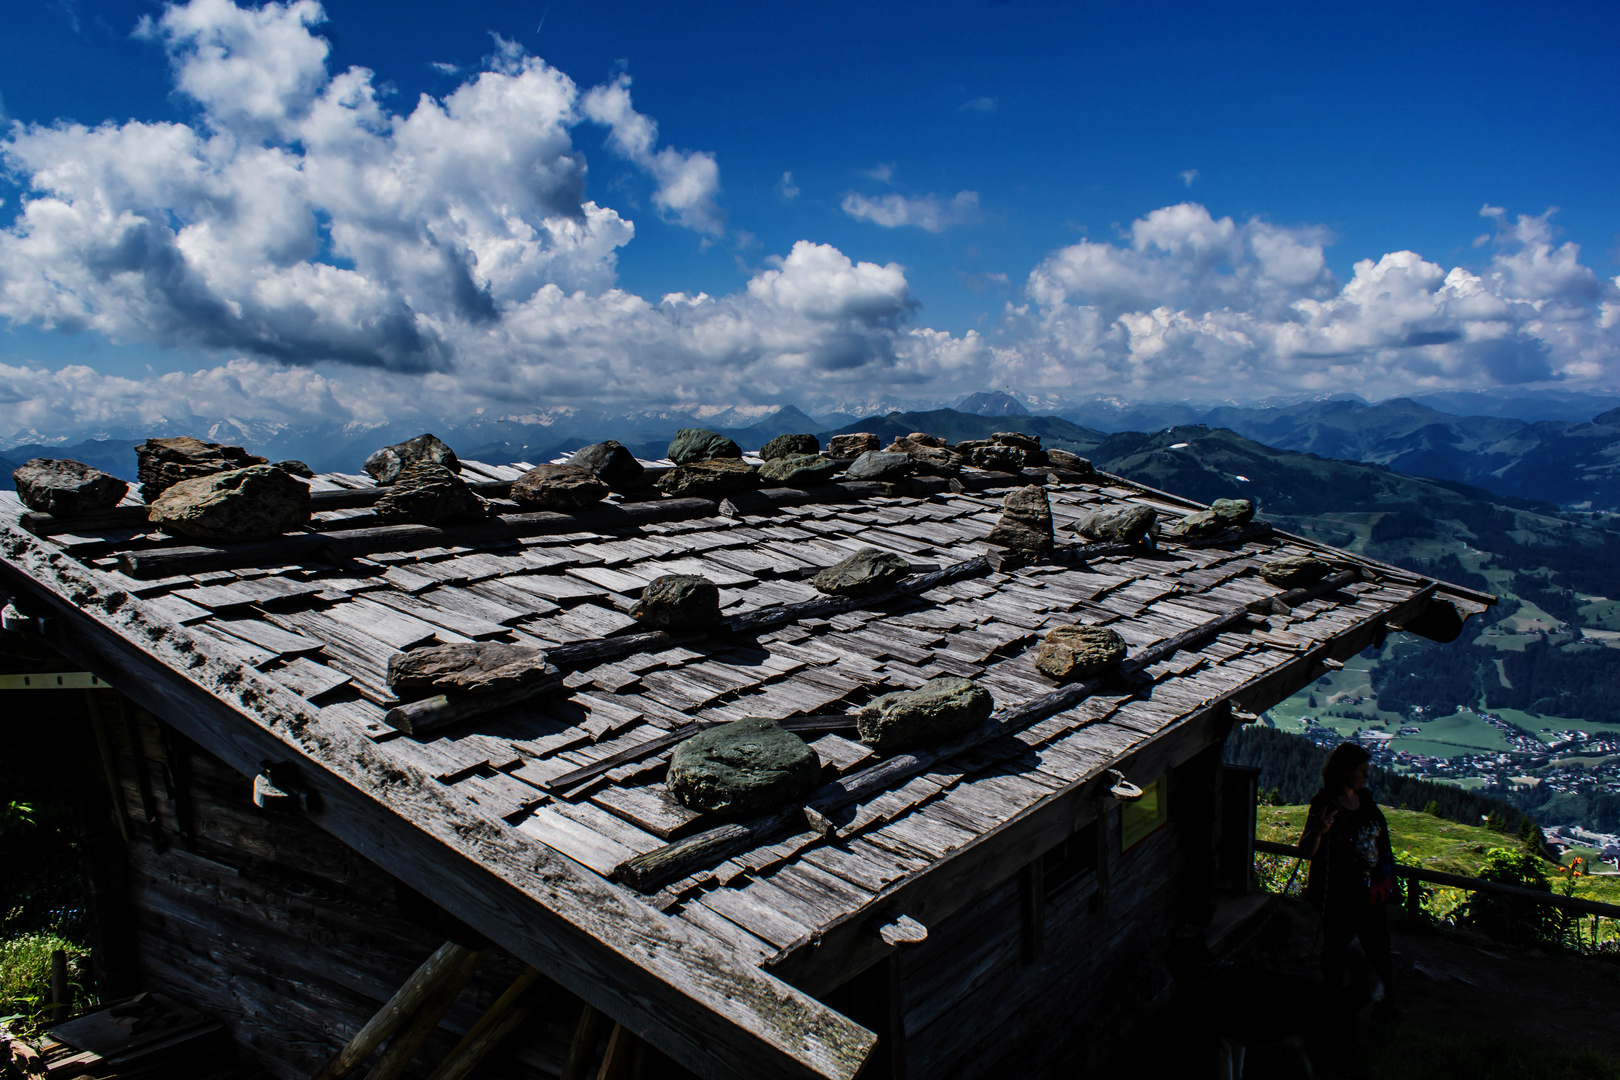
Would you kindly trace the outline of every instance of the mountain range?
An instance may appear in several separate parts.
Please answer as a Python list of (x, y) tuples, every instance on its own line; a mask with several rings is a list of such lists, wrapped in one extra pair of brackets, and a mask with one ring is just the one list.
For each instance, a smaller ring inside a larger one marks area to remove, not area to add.
[[(701, 426), (720, 431), (750, 450), (785, 432), (835, 433), (868, 430), (886, 439), (920, 430), (955, 440), (984, 437), (998, 430), (1018, 430), (1088, 456), (1110, 436), (1198, 427), (1227, 430), (1269, 447), (1387, 468), (1398, 473), (1469, 485), (1502, 497), (1534, 500), (1577, 511), (1620, 512), (1620, 411), (1611, 397), (1595, 395), (1530, 396), (1521, 416), (1502, 415), (1505, 406), (1499, 397), (1455, 393), (1369, 403), (1349, 396), (1271, 406), (1144, 404), (1098, 399), (1037, 416), (1016, 396), (999, 391), (968, 395), (953, 408), (869, 415), (809, 414), (793, 406), (620, 410), (602, 406), (567, 406), (520, 415), (443, 425), (434, 431), (471, 460), (544, 462), (592, 441), (613, 437), (645, 458), (661, 458), (676, 429)], [(245, 446), (274, 460), (296, 457), (319, 471), (355, 472), (372, 449), (422, 433), (418, 424), (278, 426), (193, 418), (163, 423), (151, 431), (119, 433), (71, 444), (27, 444), (0, 451), (3, 473), (31, 457), (72, 457), (126, 478), (134, 475), (133, 445), (148, 435), (190, 434)], [(1463, 415), (1438, 408), (1435, 403), (1492, 410)]]

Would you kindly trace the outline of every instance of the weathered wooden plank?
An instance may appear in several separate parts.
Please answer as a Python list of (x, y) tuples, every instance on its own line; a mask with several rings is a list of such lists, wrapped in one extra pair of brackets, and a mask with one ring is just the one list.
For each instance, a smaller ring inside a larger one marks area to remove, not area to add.
[(632, 855), (631, 849), (594, 831), (589, 827), (548, 807), (542, 806), (517, 825), (518, 829), (601, 874), (611, 873), (613, 867)]
[(249, 642), (261, 648), (280, 655), (316, 652), (323, 648), (323, 643), (306, 635), (289, 631), (258, 618), (215, 618), (208, 625), (212, 628)]
[(306, 699), (316, 698), (350, 682), (352, 677), (315, 662), (304, 656), (299, 656), (280, 668), (267, 672), (269, 676)]
[(691, 831), (702, 821), (702, 816), (681, 806), (671, 798), (663, 784), (656, 787), (610, 787), (596, 793), (591, 797), (591, 801), (647, 831), (667, 841)]
[(487, 543), (542, 535), (608, 531), (636, 527), (650, 523), (713, 516), (719, 505), (704, 499), (667, 499), (624, 505), (600, 505), (573, 515), (548, 512), (505, 514), (481, 523), (448, 526), (392, 525), (292, 534), (276, 540), (219, 547), (190, 546), (121, 553), (119, 569), (133, 577), (146, 578), (246, 566), (296, 564), (383, 552), (411, 551), (440, 546)]
[(726, 887), (721, 887), (696, 898), (698, 903), (729, 919), (750, 932), (780, 949), (800, 940), (812, 932), (811, 924), (795, 920), (792, 916), (772, 905), (756, 899), (748, 893)]
[[(367, 599), (438, 628), (476, 640), (501, 636), (507, 632), (507, 627), (480, 617), (468, 615), (439, 603), (430, 602), (427, 597), (436, 594), (424, 594), (418, 597), (388, 589), (369, 593)], [(440, 589), (435, 592), (453, 595), (453, 590)]]

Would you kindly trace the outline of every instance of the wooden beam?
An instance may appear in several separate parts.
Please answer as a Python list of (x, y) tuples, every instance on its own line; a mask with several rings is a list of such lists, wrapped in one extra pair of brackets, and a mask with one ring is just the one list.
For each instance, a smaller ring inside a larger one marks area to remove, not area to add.
[(396, 1080), (403, 1075), (473, 976), (489, 950), (483, 950), (474, 954), (472, 958), (456, 966), (450, 976), (435, 986), (404, 1024), (393, 1035), (379, 1056), (377, 1063), (367, 1075), (366, 1080)]
[(120, 570), (132, 577), (147, 579), (223, 569), (338, 559), (381, 551), (406, 551), (425, 547), (498, 542), (532, 536), (581, 531), (607, 531), (639, 527), (647, 524), (717, 515), (718, 503), (708, 499), (678, 498), (619, 505), (600, 505), (572, 514), (545, 511), (500, 515), (475, 523), (439, 526), (412, 524), (386, 525), (290, 534), (273, 540), (217, 547), (192, 545), (123, 552), (119, 555)]
[(622, 1025), (616, 1024), (610, 1034), (603, 1061), (596, 1080), (639, 1080), (642, 1052), (642, 1046), (636, 1036)]
[[(114, 507), (92, 513), (66, 517), (59, 517), (45, 512), (31, 511), (23, 513), (20, 518), (21, 527), (39, 537), (69, 532), (82, 534), (143, 526), (149, 523), (150, 506), (146, 504), (133, 504)], [(310, 508), (312, 513), (336, 510), (372, 507), (392, 486), (376, 486), (367, 488), (310, 492)], [(475, 493), (486, 498), (507, 498), (513, 483), (507, 481), (469, 481), (467, 486)]]
[(120, 783), (112, 750), (106, 734), (104, 723), (94, 691), (86, 690), (85, 697), (88, 718), (112, 801), (113, 815), (121, 836), (126, 844), (133, 838), (123, 791)]
[(316, 797), (310, 819), (552, 979), (627, 1024), (678, 1062), (710, 1077), (852, 1077), (870, 1051), (876, 1036), (619, 887), (614, 886), (531, 836), (484, 815), (435, 779), (390, 755), (348, 722), (323, 717), (320, 709), (157, 614), (109, 580), (11, 525), (0, 526), (0, 580), (37, 602), (45, 614), (45, 641), (103, 677), (244, 775), (255, 775), (264, 760), (288, 762)]
[(459, 991), (462, 971), (469, 976), (484, 954), (447, 940), (418, 967), (393, 996), (347, 1043), (314, 1074), (313, 1080), (342, 1080), (362, 1064), (378, 1047), (416, 1014), (424, 1003), (442, 987), (453, 984)]
[(156, 805), (148, 763), (144, 750), (137, 720), (129, 710), (124, 707), (124, 699), (120, 696), (115, 701), (114, 711), (121, 717), (129, 748), (140, 803), (146, 822), (149, 842), (154, 852), (161, 853), (167, 849), (160, 817)]
[(602, 1013), (589, 1003), (585, 1002), (558, 1080), (583, 1080), (593, 1057), (596, 1044), (606, 1020)]
[(462, 1080), (519, 1025), (547, 999), (562, 992), (536, 969), (530, 966), (503, 992), (430, 1075), (428, 1080)]
[[(1471, 891), (1482, 891), (1584, 914), (1620, 919), (1620, 906), (1590, 899), (1534, 890), (1519, 886), (1396, 863), (1394, 870), (1396, 877)], [(1255, 851), (1304, 859), (1303, 851), (1297, 846), (1256, 839)]]

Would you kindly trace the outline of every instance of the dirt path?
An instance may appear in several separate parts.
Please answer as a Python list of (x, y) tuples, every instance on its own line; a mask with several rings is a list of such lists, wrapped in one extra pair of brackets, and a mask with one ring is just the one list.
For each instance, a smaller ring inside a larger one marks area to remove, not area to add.
[[(1459, 1030), (1535, 1040), (1558, 1046), (1590, 1048), (1620, 1061), (1620, 963), (1506, 946), (1472, 932), (1443, 928), (1412, 933), (1398, 926), (1391, 928), (1397, 999), (1404, 1023), (1434, 1030)], [(1280, 908), (1265, 928), (1241, 952), (1244, 961), (1308, 976), (1316, 975), (1316, 920), (1313, 911), (1292, 901)]]

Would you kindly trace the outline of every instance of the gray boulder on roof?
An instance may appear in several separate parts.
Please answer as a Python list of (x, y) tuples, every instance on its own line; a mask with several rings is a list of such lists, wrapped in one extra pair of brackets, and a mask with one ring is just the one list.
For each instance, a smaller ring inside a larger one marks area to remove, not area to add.
[(182, 481), (167, 488), (149, 508), (149, 520), (164, 530), (198, 539), (226, 542), (264, 541), (307, 525), (310, 517), (310, 490), (307, 484), (286, 472), (269, 465), (257, 465)]
[(798, 736), (782, 728), (776, 720), (746, 717), (703, 731), (677, 746), (671, 757), (666, 783), (670, 793), (685, 807), (700, 812), (737, 815), (764, 811), (800, 799), (817, 785), (822, 767), (817, 754)]
[(705, 429), (684, 428), (678, 430), (667, 451), (669, 459), (679, 465), (689, 464), (714, 459), (740, 459), (743, 453), (734, 441), (716, 432)]
[(453, 473), (461, 472), (459, 459), (450, 447), (430, 432), (406, 441), (383, 447), (368, 457), (362, 468), (380, 484), (393, 484), (404, 469), (417, 464), (429, 464), (441, 466)]
[(128, 491), (128, 482), (81, 462), (67, 459), (34, 458), (26, 462), (12, 473), (19, 497), (29, 509), (64, 517), (110, 508), (117, 505)]

